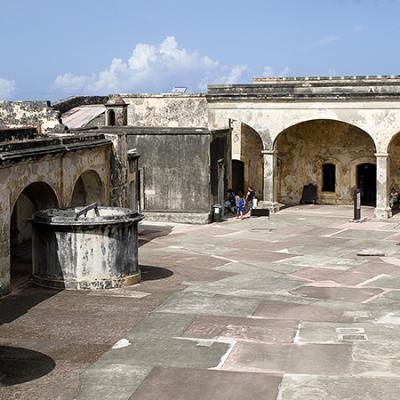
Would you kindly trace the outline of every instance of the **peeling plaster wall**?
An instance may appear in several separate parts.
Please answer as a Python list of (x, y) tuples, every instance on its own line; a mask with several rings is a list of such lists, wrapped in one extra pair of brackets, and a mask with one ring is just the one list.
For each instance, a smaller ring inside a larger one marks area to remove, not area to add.
[(55, 127), (55, 126), (59, 124), (60, 117), (60, 113), (52, 108), (48, 102), (42, 101), (17, 101), (13, 102), (9, 101), (0, 101), (0, 127), (16, 127), (33, 126), (38, 128), (39, 132), (44, 132)]
[(244, 170), (244, 188), (246, 192), (249, 186), (252, 186), (256, 193), (257, 200), (263, 200), (263, 154), (262, 156), (263, 145), (262, 141), (257, 132), (245, 124), (242, 124), (241, 129), (241, 138), (240, 142), (241, 148), (241, 155), (240, 160), (245, 163)]
[(121, 207), (127, 207), (129, 200), (129, 196), (128, 177), (129, 173), (128, 150), (128, 140), (126, 135), (110, 134), (106, 134), (106, 137), (113, 142), (113, 147), (110, 160), (110, 168), (112, 189), (111, 192), (111, 202), (112, 206)]
[(204, 95), (196, 94), (167, 94), (163, 95), (120, 95), (128, 105), (128, 125), (132, 126), (149, 127), (202, 127), (206, 128), (208, 125), (208, 109), (206, 99)]
[(162, 135), (149, 135), (128, 135), (128, 144), (131, 149), (135, 148), (140, 156), (139, 165), (143, 172), (144, 196), (144, 211), (175, 212), (187, 213), (202, 212), (210, 212), (210, 135), (206, 134)]
[(400, 135), (397, 135), (393, 140), (389, 148), (390, 166), (390, 182), (388, 190), (390, 191), (392, 187), (399, 191), (400, 189)]
[(376, 144), (377, 152), (387, 152), (388, 145), (392, 137), (400, 131), (400, 101), (389, 101), (339, 101), (298, 101), (294, 100), (290, 101), (246, 101), (242, 100), (234, 101), (214, 101), (209, 103), (209, 130), (227, 127), (229, 118), (243, 122), (257, 131), (263, 139), (265, 149), (272, 148), (274, 141), (281, 132), (289, 127), (303, 122), (324, 119), (345, 122), (361, 129), (372, 136)]
[[(318, 193), (318, 202), (325, 204), (352, 204), (351, 189), (356, 182), (356, 166), (361, 163), (368, 162), (375, 163), (375, 150), (373, 141), (368, 135), (359, 129), (340, 122), (330, 121), (313, 121), (315, 122), (304, 123), (290, 128), (283, 132), (277, 140), (276, 147), (278, 154), (278, 201), (287, 204), (298, 204), (301, 198), (303, 186), (312, 183), (317, 185)], [(328, 162), (336, 165), (336, 193), (322, 193), (322, 164)]]

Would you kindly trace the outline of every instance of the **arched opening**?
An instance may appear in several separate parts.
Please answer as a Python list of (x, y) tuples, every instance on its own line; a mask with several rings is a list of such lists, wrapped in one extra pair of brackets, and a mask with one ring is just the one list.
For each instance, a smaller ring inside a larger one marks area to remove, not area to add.
[(115, 116), (115, 111), (113, 110), (108, 110), (108, 126), (115, 126), (116, 119)]
[[(364, 200), (364, 204), (375, 205), (376, 193), (376, 168), (375, 172), (375, 178), (371, 177), (374, 169), (370, 168), (371, 174), (367, 176), (362, 172), (358, 173), (357, 165), (361, 163), (356, 161), (363, 159), (374, 160), (375, 146), (373, 139), (364, 131), (350, 124), (338, 121), (325, 119), (302, 122), (283, 131), (275, 140), (274, 147), (277, 153), (277, 174), (278, 202), (288, 205), (294, 205), (300, 202), (304, 186), (311, 184), (317, 186), (317, 197), (316, 201), (320, 204), (353, 204), (353, 190), (357, 184), (368, 182), (368, 188), (363, 187), (368, 193)], [(375, 190), (374, 196), (372, 179), (374, 180)]]
[(47, 184), (43, 182), (37, 182), (31, 184), (25, 188), (19, 196), (14, 205), (11, 217), (10, 226), (11, 283), (11, 290), (17, 288), (26, 283), (30, 279), (32, 272), (32, 229), (30, 219), (34, 212), (49, 208), (58, 208), (58, 203), (57, 196), (51, 187)]
[(101, 180), (98, 174), (94, 170), (90, 170), (83, 173), (78, 179), (75, 184), (72, 197), (71, 203), (71, 207), (75, 207), (87, 205), (96, 202), (100, 205), (104, 203), (104, 188)]
[(257, 132), (248, 125), (237, 121), (234, 125), (232, 139), (232, 189), (236, 192), (241, 191), (245, 193), (250, 185), (255, 190), (257, 199), (263, 201), (264, 173), (264, 165), (262, 151), (264, 147), (261, 138)]
[(392, 209), (393, 215), (400, 213), (400, 155), (400, 132), (393, 136), (390, 142), (387, 150), (389, 162), (388, 169), (389, 167), (389, 178), (387, 190), (387, 194), (389, 199), (389, 205)]

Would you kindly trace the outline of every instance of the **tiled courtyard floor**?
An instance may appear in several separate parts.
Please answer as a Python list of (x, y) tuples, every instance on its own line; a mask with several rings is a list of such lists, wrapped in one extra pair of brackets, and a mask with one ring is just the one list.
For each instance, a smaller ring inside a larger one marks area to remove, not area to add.
[[(223, 223), (204, 226), (145, 224), (141, 226), (140, 261), (143, 267), (143, 282), (131, 288), (101, 292), (51, 291), (30, 286), (0, 301), (0, 370), (6, 375), (0, 376), (0, 399), (35, 399), (185, 400), (189, 399), (232, 400), (399, 400), (400, 393), (400, 218), (377, 222), (372, 219), (372, 209), (363, 210), (368, 222), (360, 224), (350, 223), (352, 208), (328, 206), (301, 206), (287, 209), (273, 215), (270, 226), (266, 218), (239, 220), (231, 219)], [(356, 254), (367, 250), (371, 254), (380, 252), (385, 256), (360, 256)]]

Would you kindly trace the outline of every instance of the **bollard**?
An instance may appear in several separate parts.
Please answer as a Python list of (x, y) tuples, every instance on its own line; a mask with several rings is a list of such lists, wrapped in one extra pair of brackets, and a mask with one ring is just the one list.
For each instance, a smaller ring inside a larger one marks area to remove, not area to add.
[(356, 189), (354, 193), (354, 221), (360, 221), (361, 219), (361, 191), (360, 189)]

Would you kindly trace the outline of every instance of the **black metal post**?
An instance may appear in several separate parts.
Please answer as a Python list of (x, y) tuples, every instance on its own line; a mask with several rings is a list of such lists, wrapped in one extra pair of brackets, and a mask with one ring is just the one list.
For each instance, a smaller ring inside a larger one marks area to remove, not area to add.
[(361, 189), (356, 189), (354, 193), (354, 221), (359, 221), (361, 218)]

